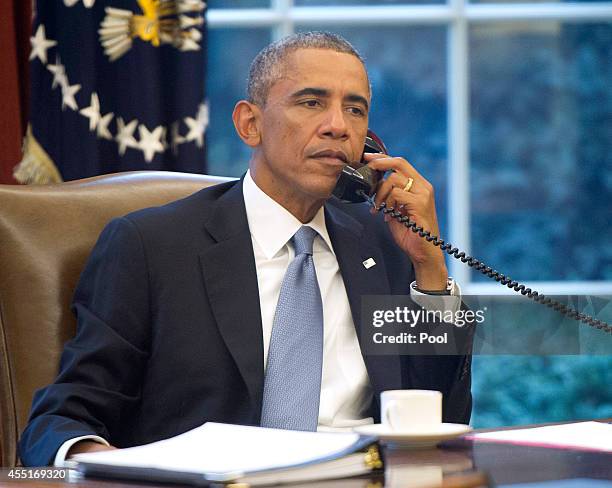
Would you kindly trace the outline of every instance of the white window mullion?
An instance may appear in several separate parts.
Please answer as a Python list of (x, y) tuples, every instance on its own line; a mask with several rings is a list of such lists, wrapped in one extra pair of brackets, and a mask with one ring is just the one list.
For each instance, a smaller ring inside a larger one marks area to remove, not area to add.
[(391, 26), (440, 24), (447, 23), (451, 17), (451, 9), (448, 5), (442, 4), (440, 5), (418, 5), (384, 6), (334, 7), (296, 7), (292, 9), (291, 16), (296, 24), (317, 25), (333, 30), (334, 27), (359, 25), (366, 26)]
[[(450, 0), (450, 5), (453, 11), (453, 18), (448, 28), (447, 43), (448, 134), (448, 228), (445, 232), (450, 242), (466, 252), (470, 251), (470, 203), (469, 170), (469, 92), (468, 28), (465, 12), (465, 0)], [(449, 273), (461, 284), (469, 285), (471, 278), (470, 271), (467, 266), (454, 258), (449, 259)]]
[(290, 35), (294, 32), (294, 26), (291, 14), (293, 7), (293, 0), (272, 0), (272, 7), (279, 15), (281, 22), (274, 27), (273, 36), (275, 40)]
[(245, 28), (274, 27), (283, 21), (279, 12), (269, 9), (212, 9), (207, 11), (206, 18), (208, 28)]
[(543, 20), (561, 20), (565, 22), (599, 22), (612, 20), (612, 5), (608, 2), (599, 4), (587, 3), (544, 3), (522, 4), (473, 4), (466, 6), (465, 15), (470, 22), (486, 22)]
[(452, 22), (456, 25), (460, 16), (470, 22), (488, 22), (534, 20), (562, 20), (568, 22), (604, 22), (612, 20), (612, 6), (611, 2), (593, 3), (553, 3), (507, 4), (488, 3), (482, 4), (467, 4), (461, 0), (450, 0), (450, 4), (423, 5), (339, 7), (294, 7), (294, 0), (273, 0), (271, 9), (212, 9), (207, 12), (207, 22), (210, 28), (243, 27), (278, 27), (278, 33), (292, 33), (295, 25), (319, 25), (323, 28), (352, 25), (358, 26), (411, 25), (427, 25), (446, 24)]

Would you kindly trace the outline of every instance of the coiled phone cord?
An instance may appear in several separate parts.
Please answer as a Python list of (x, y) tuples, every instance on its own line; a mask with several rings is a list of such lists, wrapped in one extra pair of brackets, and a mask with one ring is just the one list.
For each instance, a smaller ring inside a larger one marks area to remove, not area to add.
[(535, 301), (555, 310), (568, 317), (608, 333), (612, 333), (612, 325), (600, 320), (579, 312), (556, 300), (550, 298), (530, 288), (491, 268), (481, 261), (452, 246), (452, 244), (432, 234), (392, 207), (387, 207), (384, 201), (377, 209), (373, 199), (363, 192), (360, 193), (372, 207), (394, 218), (403, 225), (445, 252), (488, 277)]

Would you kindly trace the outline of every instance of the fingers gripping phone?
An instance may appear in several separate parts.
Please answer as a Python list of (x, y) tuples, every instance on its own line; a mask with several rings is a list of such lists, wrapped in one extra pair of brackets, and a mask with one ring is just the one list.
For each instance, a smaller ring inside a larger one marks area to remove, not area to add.
[[(400, 212), (392, 208), (386, 207), (384, 203), (378, 209), (397, 220), (406, 227), (443, 251), (490, 278), (539, 303), (556, 310), (573, 319), (612, 334), (612, 325), (577, 311), (562, 303), (547, 297), (530, 288), (491, 268), (481, 261), (465, 253), (439, 237), (434, 235)], [(363, 152), (360, 163), (348, 164), (344, 167), (333, 192), (334, 196), (347, 203), (357, 203), (367, 201), (373, 206), (372, 197), (383, 174), (369, 167), (362, 156), (367, 153), (381, 153), (388, 154), (388, 150), (380, 138), (372, 131), (368, 129)]]

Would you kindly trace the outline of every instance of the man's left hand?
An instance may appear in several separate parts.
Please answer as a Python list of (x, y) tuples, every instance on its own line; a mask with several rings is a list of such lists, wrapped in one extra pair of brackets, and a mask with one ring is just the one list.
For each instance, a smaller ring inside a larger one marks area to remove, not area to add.
[[(433, 235), (439, 236), (439, 230), (435, 206), (434, 190), (432, 184), (419, 174), (413, 166), (404, 159), (383, 154), (364, 154), (365, 160), (372, 169), (383, 172), (393, 171), (388, 177), (380, 182), (376, 194), (375, 201), (377, 209), (384, 201), (387, 207), (392, 207), (408, 217)], [(442, 290), (446, 288), (448, 274), (442, 250), (389, 216), (385, 215), (385, 220), (389, 225), (393, 237), (398, 246), (410, 257), (415, 269), (417, 288), (424, 290)]]

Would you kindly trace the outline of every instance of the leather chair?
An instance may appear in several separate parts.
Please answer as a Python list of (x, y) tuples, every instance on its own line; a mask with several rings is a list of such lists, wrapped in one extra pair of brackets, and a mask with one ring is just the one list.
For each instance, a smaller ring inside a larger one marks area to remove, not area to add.
[(14, 466), (17, 462), (17, 440), (26, 423), (34, 391), (52, 381), (56, 375), (63, 344), (74, 335), (76, 323), (70, 309), (73, 292), (87, 257), (103, 227), (113, 218), (141, 208), (160, 205), (187, 196), (202, 188), (225, 181), (229, 178), (156, 171), (142, 171), (113, 174), (46, 186), (24, 186), (0, 185), (0, 466)]

